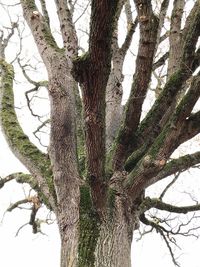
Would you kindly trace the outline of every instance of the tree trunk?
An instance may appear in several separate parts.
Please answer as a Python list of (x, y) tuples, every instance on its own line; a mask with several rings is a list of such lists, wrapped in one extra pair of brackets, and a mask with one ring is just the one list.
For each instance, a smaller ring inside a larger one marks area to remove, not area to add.
[[(79, 243), (79, 254), (77, 251), (78, 237), (78, 233), (74, 227), (69, 228), (62, 234), (61, 239), (61, 267), (122, 267), (131, 267), (131, 253), (132, 231), (129, 230), (130, 226), (123, 222), (116, 224), (112, 224), (110, 221), (101, 225), (99, 234), (98, 239), (95, 235), (94, 229), (89, 232), (82, 234), (85, 238), (84, 245)], [(80, 246), (81, 248), (82, 251), (80, 251)]]
[(80, 212), (79, 221), (64, 228), (60, 224), (61, 246), (61, 267), (131, 267), (131, 247), (133, 232), (138, 226), (137, 212), (133, 209), (126, 207), (130, 207), (122, 196), (117, 196), (114, 190), (110, 189), (107, 205), (107, 211), (103, 218), (100, 218), (101, 212), (98, 215), (92, 203), (90, 190), (86, 185), (80, 189), (81, 191)]
[(123, 221), (112, 224), (103, 224), (101, 227), (100, 233), (97, 244), (95, 254), (95, 267), (131, 267), (131, 252), (132, 230), (134, 229), (130, 229), (129, 225)]
[(60, 263), (60, 267), (76, 267), (78, 266), (77, 261), (78, 263), (78, 235), (79, 237), (78, 231), (78, 227), (76, 222), (75, 224), (67, 226), (64, 230), (60, 229), (61, 243), (61, 254), (60, 259), (61, 259)]

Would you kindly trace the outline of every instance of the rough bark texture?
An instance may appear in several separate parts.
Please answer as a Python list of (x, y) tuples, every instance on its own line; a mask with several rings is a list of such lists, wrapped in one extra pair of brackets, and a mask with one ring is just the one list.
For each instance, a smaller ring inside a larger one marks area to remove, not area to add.
[[(20, 126), (15, 113), (13, 89), (14, 69), (5, 59), (5, 49), (14, 32), (15, 24), (7, 37), (0, 35), (0, 119), (3, 132), (12, 151), (29, 171), (31, 175), (15, 174), (1, 180), (0, 187), (12, 179), (22, 183), (26, 182), (37, 191), (39, 200), (47, 205), (56, 214), (61, 240), (61, 267), (131, 267), (130, 252), (133, 233), (139, 226), (139, 220), (155, 228), (158, 232), (163, 230), (159, 226), (147, 219), (145, 212), (152, 208), (178, 213), (184, 213), (199, 210), (199, 205), (193, 205), (178, 207), (162, 201), (162, 196), (159, 200), (144, 197), (144, 189), (168, 176), (185, 170), (200, 163), (200, 152), (189, 154), (176, 159), (170, 159), (173, 152), (183, 143), (200, 133), (200, 112), (193, 109), (200, 96), (200, 74), (197, 70), (200, 60), (197, 42), (200, 35), (200, 1), (195, 1), (182, 30), (183, 11), (186, 1), (178, 0), (174, 1), (170, 25), (170, 33), (160, 37), (170, 1), (162, 1), (158, 18), (154, 13), (151, 0), (136, 0), (132, 3), (124, 0), (92, 0), (89, 33), (89, 47), (86, 53), (79, 56), (78, 38), (73, 20), (74, 10), (78, 7), (71, 1), (55, 0), (60, 26), (60, 32), (63, 39), (63, 48), (59, 48), (52, 34), (46, 1), (41, 1), (42, 13), (40, 13), (34, 0), (20, 0), (24, 17), (30, 29), (48, 74), (48, 89), (50, 104), (50, 141), (47, 156), (31, 143)], [(139, 24), (139, 44), (132, 81), (131, 92), (125, 110), (121, 103), (123, 90), (123, 65), (128, 51), (131, 47), (133, 35)], [(141, 120), (143, 104), (151, 84), (152, 72), (162, 67), (168, 59), (167, 75), (159, 94), (147, 115)], [(126, 35), (123, 44), (119, 47), (118, 21), (122, 12), (125, 12), (127, 27)], [(159, 44), (169, 37), (170, 47), (155, 63), (155, 56), (159, 49)], [(81, 95), (79, 91), (78, 82), (81, 89)], [(183, 88), (188, 89), (181, 94)], [(179, 96), (179, 102), (175, 101)]]
[(141, 114), (142, 107), (148, 88), (151, 76), (152, 67), (154, 52), (156, 45), (157, 33), (158, 27), (158, 23), (157, 19), (153, 13), (151, 3), (150, 1), (135, 1), (135, 4), (138, 10), (138, 18), (140, 26), (140, 38), (137, 58), (136, 61), (136, 69), (129, 99), (127, 104), (125, 118), (122, 126), (119, 132), (118, 138), (118, 142), (116, 148), (113, 161), (113, 168), (116, 170), (122, 169), (125, 159), (129, 154), (130, 139), (132, 139), (134, 133), (138, 126)]
[(122, 266), (131, 267), (131, 257), (130, 249), (131, 251), (132, 232), (129, 233), (128, 229), (130, 226), (125, 222), (121, 219), (118, 223), (116, 222), (109, 225), (109, 223), (102, 226), (101, 226), (95, 254), (96, 262), (95, 261), (95, 266), (99, 267), (100, 266), (104, 267), (108, 266), (109, 267), (114, 267), (112, 266), (118, 267)]

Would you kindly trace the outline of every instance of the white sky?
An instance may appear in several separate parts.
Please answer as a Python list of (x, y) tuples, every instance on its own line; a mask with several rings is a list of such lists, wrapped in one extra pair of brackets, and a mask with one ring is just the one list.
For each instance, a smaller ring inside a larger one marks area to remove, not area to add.
[[(39, 234), (33, 236), (31, 226), (25, 226), (19, 233), (17, 237), (14, 237), (18, 229), (23, 225), (29, 221), (30, 211), (16, 210), (11, 213), (3, 214), (10, 204), (20, 199), (24, 198), (24, 190), (28, 193), (28, 189), (25, 185), (24, 189), (13, 181), (6, 185), (0, 191), (0, 255), (0, 266), (7, 267), (19, 266), (22, 267), (33, 267), (38, 266), (59, 267), (60, 245), (58, 231), (55, 223), (50, 226), (42, 225), (42, 231), (48, 236)], [(134, 267), (143, 267), (147, 265), (157, 267), (174, 267), (165, 244), (161, 240), (158, 234), (148, 234), (139, 242), (134, 241), (132, 254)], [(189, 238), (185, 239), (181, 238), (177, 238), (177, 243), (183, 248), (182, 250), (176, 249), (176, 255), (180, 256), (179, 261), (182, 267), (200, 267), (199, 258), (200, 241)], [(183, 191), (189, 190), (196, 195), (200, 197), (199, 183), (198, 179), (200, 174), (196, 171), (192, 171), (185, 174), (179, 184), (175, 189), (175, 193), (170, 190), (168, 199), (174, 199), (174, 194), (178, 203), (186, 204), (187, 197)], [(14, 172), (25, 171), (24, 167), (20, 163), (11, 153), (0, 132), (0, 177), (4, 177), (9, 174)], [(19, 117), (25, 128), (25, 131), (33, 137), (32, 132), (36, 124), (35, 119), (31, 123), (27, 123), (31, 118), (24, 115), (28, 110), (24, 107), (18, 111)], [(25, 87), (21, 84), (16, 84), (15, 91), (18, 96), (16, 103), (17, 108), (23, 106), (24, 93)], [(36, 50), (31, 40), (27, 37), (24, 42), (24, 52), (27, 58), (30, 56), (30, 47), (32, 52)], [(127, 78), (127, 84), (131, 77), (129, 70), (133, 68), (132, 60), (127, 62), (125, 71)], [(13, 41), (7, 54), (11, 60), (14, 54), (9, 52), (17, 45)], [(43, 209), (40, 213), (40, 218), (45, 219), (48, 213), (47, 209)], [(190, 150), (199, 149), (199, 139), (197, 139)], [(5, 24), (5, 18), (1, 13), (0, 26)], [(150, 190), (148, 191), (156, 197), (158, 189)], [(42, 73), (37, 73), (37, 78), (44, 75)], [(164, 185), (158, 185), (157, 188), (162, 188)], [(146, 109), (152, 103), (148, 102)], [(42, 107), (47, 106), (43, 101)], [(82, 36), (82, 43), (86, 42)], [(13, 3), (16, 1), (12, 0), (8, 3)], [(17, 77), (21, 80), (21, 74)], [(183, 154), (185, 149), (181, 149)], [(135, 236), (139, 236), (136, 232)]]

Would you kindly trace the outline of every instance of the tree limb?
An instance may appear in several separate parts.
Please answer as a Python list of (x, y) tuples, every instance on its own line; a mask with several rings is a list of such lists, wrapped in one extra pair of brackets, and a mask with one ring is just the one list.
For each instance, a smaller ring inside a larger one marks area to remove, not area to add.
[(159, 199), (155, 198), (146, 198), (142, 204), (143, 205), (146, 207), (146, 210), (150, 210), (148, 209), (155, 208), (161, 210), (167, 211), (173, 213), (180, 213), (185, 214), (190, 212), (199, 211), (200, 209), (200, 204), (193, 205), (187, 206), (183, 206), (181, 207), (172, 205), (164, 202)]
[(185, 171), (190, 168), (200, 163), (200, 152), (196, 152), (196, 153), (186, 155), (178, 158), (179, 159), (174, 159), (168, 162), (164, 167), (161, 172), (154, 177), (150, 182), (149, 180), (148, 186), (169, 176), (173, 174)]
[(166, 0), (162, 1), (162, 2), (159, 14), (159, 22), (157, 34), (156, 46), (155, 51), (155, 55), (158, 49), (159, 44), (163, 41), (163, 38), (161, 37), (161, 33), (164, 23), (167, 11), (169, 4), (169, 0)]
[[(118, 34), (117, 25), (113, 35), (112, 48), (112, 67), (111, 71), (107, 85), (106, 92), (106, 147), (108, 151), (110, 149), (116, 136), (117, 131), (119, 128), (122, 118), (123, 108), (121, 104), (123, 93), (123, 88), (122, 84), (124, 79), (122, 68), (123, 70), (123, 65), (126, 54), (131, 44), (132, 38), (138, 23), (137, 17), (134, 22), (132, 17), (131, 8), (129, 1), (125, 2), (125, 12), (127, 19), (127, 34), (123, 44), (119, 49), (118, 42)], [(118, 12), (121, 11), (122, 5)], [(117, 22), (119, 14), (116, 18)]]
[(68, 7), (67, 1), (65, 0), (56, 0), (55, 2), (57, 7), (57, 11), (59, 20), (60, 20), (60, 27), (62, 35), (65, 50), (65, 54), (69, 61), (70, 63), (73, 58), (78, 56), (78, 42), (75, 27), (73, 22), (72, 21), (72, 15), (70, 10)]
[[(171, 76), (166, 83), (161, 93), (155, 103), (151, 109), (148, 113), (146, 117), (141, 123), (135, 135), (132, 139), (131, 147), (133, 152), (130, 158), (132, 158), (132, 162), (139, 161), (144, 154), (147, 149), (152, 145), (152, 141), (159, 135), (172, 115), (174, 110), (168, 107), (174, 106), (174, 100), (179, 92), (185, 85), (187, 79), (190, 78), (194, 70), (193, 65), (196, 59), (196, 55), (195, 50), (197, 41), (200, 34), (200, 3), (196, 2), (191, 12), (190, 25), (187, 25), (187, 35), (185, 32), (185, 36), (183, 46), (183, 51), (180, 62), (180, 69)], [(141, 146), (141, 153), (136, 153), (140, 156), (137, 160), (135, 157), (135, 151)]]
[[(149, 152), (149, 154), (154, 155), (158, 155), (156, 159), (168, 159), (169, 157), (180, 144), (179, 137), (182, 142), (181, 134), (186, 131), (181, 127), (183, 127), (182, 123), (190, 115), (192, 110), (194, 106), (198, 100), (200, 95), (200, 89), (199, 91), (200, 83), (200, 75), (196, 75), (198, 76), (194, 76), (193, 81), (187, 93), (182, 100), (178, 106), (175, 113), (174, 114), (169, 122), (165, 127), (161, 133), (157, 138), (151, 148)], [(187, 135), (188, 138), (188, 135), (192, 137), (195, 132), (189, 132), (191, 133)], [(185, 133), (184, 138), (186, 135), (186, 134)]]
[(5, 177), (6, 178), (1, 178), (0, 181), (0, 189), (8, 182), (14, 179), (15, 179), (15, 174), (12, 174)]
[(50, 21), (47, 8), (46, 5), (46, 0), (40, 0), (42, 9), (42, 14), (43, 12), (44, 19), (47, 25), (50, 27)]
[(194, 7), (191, 12), (193, 15), (190, 21), (190, 24), (187, 28), (187, 32), (186, 36), (184, 40), (182, 57), (181, 58), (181, 65), (179, 70), (172, 75), (168, 80), (164, 87), (162, 92), (149, 112), (146, 117), (141, 123), (140, 127), (136, 133), (136, 137), (138, 136), (140, 140), (135, 140), (136, 144), (140, 146), (144, 144), (144, 138), (147, 145), (150, 140), (153, 140), (162, 129), (165, 124), (172, 115), (173, 109), (169, 114), (168, 111), (170, 106), (172, 105), (175, 98), (178, 93), (182, 88), (186, 80), (193, 74), (192, 66), (195, 59), (195, 49), (198, 38), (200, 34), (200, 3), (196, 2)]
[[(172, 240), (169, 238), (168, 231), (163, 227), (153, 221), (148, 220), (144, 214), (143, 213), (140, 217), (141, 222), (145, 224), (146, 225), (150, 226), (154, 229), (155, 229), (157, 233), (159, 233), (164, 240), (170, 253), (172, 260), (175, 266), (180, 267), (180, 266), (176, 260), (174, 254), (170, 245), (170, 243)], [(166, 231), (167, 235), (164, 234)], [(175, 242), (171, 242), (173, 243)]]
[(0, 114), (1, 118), (1, 125), (5, 136), (12, 151), (17, 157), (26, 167), (37, 181), (47, 199), (49, 199), (50, 206), (55, 207), (55, 196), (54, 187), (52, 179), (52, 174), (49, 160), (47, 159), (45, 155), (38, 150), (30, 141), (21, 128), (17, 119), (14, 108), (13, 83), (14, 74), (12, 66), (7, 64), (2, 58), (0, 62), (1, 72), (1, 85), (0, 90), (1, 110)]
[(26, 199), (20, 200), (18, 201), (13, 204), (11, 204), (9, 208), (6, 210), (9, 212), (11, 212), (15, 209), (19, 207), (19, 205), (24, 204), (30, 203), (32, 201), (28, 198), (24, 198)]
[(106, 87), (110, 72), (111, 66), (111, 57), (112, 55), (111, 42), (113, 34), (113, 29), (112, 25), (115, 19), (115, 15), (117, 11), (118, 0), (110, 1), (105, 0), (101, 1), (93, 0), (91, 4), (91, 17), (89, 41), (89, 50), (87, 54), (74, 60), (74, 67), (73, 72), (76, 79), (81, 83), (84, 107), (84, 115), (85, 131), (87, 166), (88, 177), (92, 190), (93, 200), (99, 211), (105, 203), (102, 199), (106, 199), (101, 195), (105, 195), (105, 156), (105, 99)]
[(158, 21), (153, 13), (152, 8), (150, 1), (135, 1), (137, 9), (140, 28), (140, 37), (138, 53), (136, 61), (136, 69), (129, 99), (127, 104), (125, 116), (124, 120), (123, 125), (120, 130), (117, 138), (117, 142), (113, 158), (113, 169), (116, 170), (121, 169), (127, 156), (130, 152), (130, 144), (134, 134), (138, 126), (141, 114), (142, 109), (142, 105), (146, 96), (147, 91), (151, 76), (152, 66), (154, 53), (155, 51), (157, 35), (158, 25)]
[(181, 50), (182, 45), (181, 36), (181, 23), (183, 14), (183, 10), (185, 5), (185, 0), (176, 0), (178, 1), (174, 1), (172, 13), (171, 18), (170, 30), (169, 39), (170, 48), (169, 52), (168, 69), (168, 77), (172, 75), (179, 67), (181, 54), (182, 48)]
[(45, 19), (39, 11), (36, 6), (34, 0), (27, 1), (25, 0), (20, 0), (23, 10), (24, 16), (30, 28), (36, 44), (38, 48), (40, 54), (47, 68), (51, 68), (50, 63), (53, 59), (56, 53), (60, 53), (61, 49), (58, 47), (56, 42), (52, 34), (48, 24), (46, 23)]
[(169, 56), (169, 52), (167, 52), (157, 60), (153, 65), (153, 71), (160, 67), (165, 63)]
[(162, 192), (159, 197), (160, 200), (162, 200), (165, 195), (170, 188), (178, 179), (180, 175), (180, 172), (179, 172), (175, 174), (174, 173), (174, 177), (172, 181), (166, 186)]

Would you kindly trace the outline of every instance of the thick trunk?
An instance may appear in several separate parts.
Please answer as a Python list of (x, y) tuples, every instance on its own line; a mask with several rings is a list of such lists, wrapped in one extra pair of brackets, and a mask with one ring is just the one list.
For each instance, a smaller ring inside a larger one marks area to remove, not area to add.
[(131, 245), (133, 232), (138, 226), (137, 212), (135, 212), (121, 196), (116, 196), (114, 190), (110, 189), (107, 210), (107, 214), (105, 214), (104, 218), (100, 218), (98, 214), (95, 210), (91, 200), (91, 194), (88, 187), (81, 187), (81, 193), (80, 212), (79, 221), (64, 228), (60, 224), (61, 244), (61, 267), (122, 267), (131, 267)]
[(131, 252), (132, 231), (133, 229), (132, 228), (130, 232), (130, 228), (128, 224), (123, 221), (112, 225), (106, 224), (102, 225), (101, 228), (100, 233), (97, 244), (95, 254), (95, 267), (131, 267), (131, 256), (130, 252)]
[[(99, 232), (98, 232), (92, 221), (93, 227), (86, 230), (88, 231), (82, 234), (82, 238), (85, 238), (85, 240), (77, 238), (81, 233), (78, 234), (77, 225), (71, 226), (66, 229), (61, 235), (61, 267), (122, 267), (131, 267), (131, 248), (132, 236), (133, 228), (123, 221), (114, 224), (110, 222), (104, 223), (99, 227)], [(77, 246), (79, 242), (79, 252), (77, 250)], [(81, 240), (84, 244), (80, 244)]]

